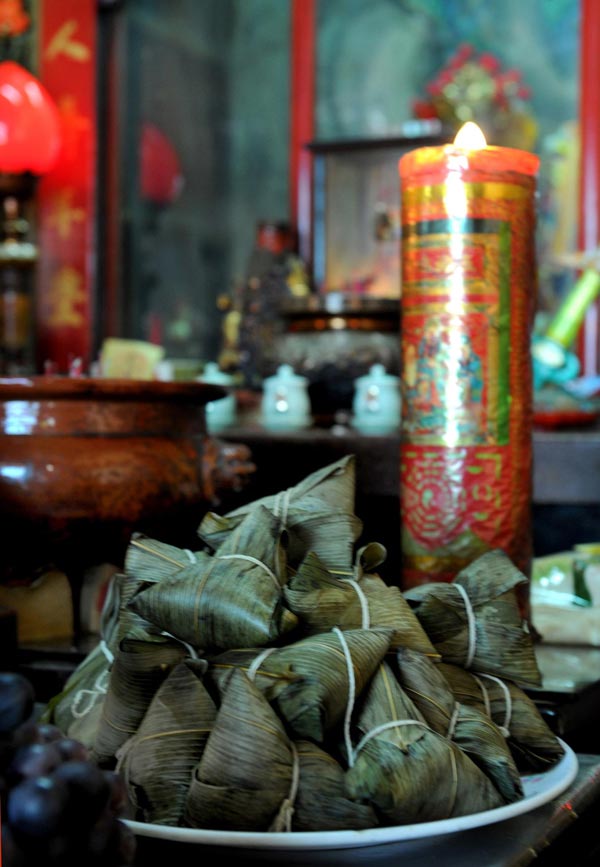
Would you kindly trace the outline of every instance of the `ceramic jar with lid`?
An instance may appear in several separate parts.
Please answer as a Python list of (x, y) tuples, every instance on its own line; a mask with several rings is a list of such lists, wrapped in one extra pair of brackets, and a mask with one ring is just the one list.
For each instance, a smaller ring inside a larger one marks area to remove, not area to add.
[[(373, 364), (382, 364), (390, 374), (399, 374), (399, 306), (396, 300), (347, 295), (332, 291), (301, 298), (288, 298), (282, 306), (281, 314), (285, 330), (275, 340), (274, 353), (279, 363), (290, 363), (297, 373), (306, 377), (313, 416), (318, 427), (329, 427), (340, 413), (351, 415), (356, 378), (367, 374)], [(264, 375), (269, 375), (275, 371), (270, 370)]]
[[(236, 399), (234, 393), (229, 393), (224, 397), (215, 401), (208, 402), (205, 406), (206, 425), (209, 432), (216, 432), (235, 424), (236, 418)], [(221, 386), (227, 390), (232, 389), (235, 383), (234, 378), (221, 370), (216, 362), (206, 362), (202, 375), (198, 377), (198, 381)]]
[(400, 425), (401, 402), (400, 391), (400, 381), (398, 377), (387, 373), (383, 364), (373, 364), (369, 370), (368, 374), (357, 379), (355, 383), (352, 426), (364, 434), (384, 435), (398, 432)]
[(308, 393), (308, 380), (304, 377), (297, 375), (289, 364), (281, 364), (274, 375), (265, 379), (263, 383), (263, 393), (261, 403), (261, 422), (263, 426), (271, 430), (297, 430), (306, 428), (311, 426), (312, 422), (310, 401)]

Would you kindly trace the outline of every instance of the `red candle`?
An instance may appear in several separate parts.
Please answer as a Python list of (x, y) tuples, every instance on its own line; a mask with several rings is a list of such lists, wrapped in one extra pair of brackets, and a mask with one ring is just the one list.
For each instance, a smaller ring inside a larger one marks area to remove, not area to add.
[(402, 579), (405, 588), (429, 581), (451, 580), (465, 566), (486, 550), (501, 547), (527, 576), (530, 572), (532, 552), (531, 525), (532, 452), (532, 385), (530, 339), (535, 300), (535, 190), (539, 158), (528, 152), (461, 141), (462, 130), (452, 145), (420, 148), (403, 156), (399, 164), (402, 199), (402, 265), (401, 338), (403, 406), (401, 455)]

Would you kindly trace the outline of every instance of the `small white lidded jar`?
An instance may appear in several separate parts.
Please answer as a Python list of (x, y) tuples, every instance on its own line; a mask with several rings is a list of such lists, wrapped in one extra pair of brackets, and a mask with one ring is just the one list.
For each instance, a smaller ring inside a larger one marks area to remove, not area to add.
[(398, 432), (400, 427), (401, 413), (401, 405), (400, 382), (399, 378), (387, 373), (383, 365), (379, 364), (374, 364), (366, 375), (355, 380), (352, 426), (364, 434), (383, 435)]
[[(212, 433), (234, 425), (236, 421), (236, 396), (231, 393), (219, 400), (208, 402), (205, 407), (205, 413), (207, 430)], [(219, 385), (225, 388), (232, 388), (234, 384), (234, 378), (221, 370), (216, 362), (206, 362), (203, 373), (196, 379), (205, 383)]]
[(261, 403), (261, 422), (264, 427), (273, 430), (298, 430), (310, 427), (312, 423), (310, 399), (308, 393), (308, 380), (296, 374), (291, 366), (287, 364), (279, 365), (275, 375), (265, 379), (263, 383), (263, 393)]

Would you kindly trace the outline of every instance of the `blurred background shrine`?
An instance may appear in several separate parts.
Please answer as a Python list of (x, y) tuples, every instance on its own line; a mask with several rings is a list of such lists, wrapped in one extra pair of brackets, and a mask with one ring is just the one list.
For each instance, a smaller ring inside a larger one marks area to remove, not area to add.
[[(393, 377), (399, 369), (400, 232), (398, 158), (415, 147), (450, 141), (464, 120), (477, 119), (490, 143), (535, 151), (541, 159), (537, 201), (537, 290), (534, 332), (543, 338), (586, 268), (590, 275), (558, 343), (572, 376), (585, 377), (594, 398), (598, 393), (597, 249), (599, 232), (600, 8), (593, 0), (505, 0), (488, 4), (467, 0), (247, 0), (0, 0), (0, 130), (17, 126), (29, 134), (14, 153), (0, 141), (3, 216), (0, 277), (0, 373), (7, 377), (51, 373), (74, 376), (97, 371), (107, 341), (129, 340), (158, 351), (156, 375), (169, 380), (216, 376), (235, 390), (239, 415), (221, 435), (250, 444), (260, 468), (279, 450), (280, 464), (302, 475), (348, 449), (360, 455), (359, 494), (377, 497), (381, 507), (372, 512), (393, 555), (397, 546), (398, 430), (382, 438), (377, 450), (351, 426), (355, 383), (378, 363)], [(600, 513), (596, 484), (598, 407), (574, 395), (572, 405), (538, 413), (534, 501), (538, 553), (600, 538)], [(285, 361), (308, 383), (314, 425), (313, 438), (275, 442), (260, 424), (259, 403), (263, 385)], [(263, 469), (248, 496), (273, 481)], [(565, 426), (570, 438), (553, 438)], [(286, 447), (296, 449), (292, 465)]]
[[(30, 222), (18, 238), (36, 245), (35, 290), (31, 297), (29, 346), (21, 364), (41, 372), (48, 363), (65, 372), (76, 357), (87, 370), (109, 335), (160, 343), (183, 375), (217, 358), (228, 372), (261, 378), (275, 359), (251, 358), (244, 351), (244, 324), (265, 298), (276, 299), (276, 322), (264, 326), (289, 332), (310, 330), (305, 320), (350, 305), (364, 326), (378, 333), (396, 332), (399, 282), (397, 155), (424, 141), (445, 140), (462, 120), (477, 117), (491, 143), (533, 149), (543, 158), (539, 189), (539, 312), (542, 325), (550, 318), (577, 273), (563, 256), (594, 247), (595, 139), (586, 126), (596, 124), (593, 73), (594, 4), (576, 1), (491, 4), (395, 0), (318, 2), (219, 0), (163, 4), (147, 0), (4, 0), (0, 5), (1, 58), (19, 63), (45, 86), (61, 115), (61, 157), (38, 174), (35, 189), (20, 199)], [(589, 315), (584, 365), (589, 374), (596, 368), (595, 324)], [(20, 366), (3, 345), (5, 373)], [(2, 341), (10, 344), (8, 318), (6, 311)]]

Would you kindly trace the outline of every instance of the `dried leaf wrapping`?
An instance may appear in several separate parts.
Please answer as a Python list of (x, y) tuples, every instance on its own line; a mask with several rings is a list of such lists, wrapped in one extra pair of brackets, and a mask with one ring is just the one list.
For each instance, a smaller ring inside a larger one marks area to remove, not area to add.
[[(343, 646), (337, 634), (331, 632), (312, 636), (282, 647), (275, 648), (261, 661), (256, 673), (258, 684), (267, 684), (271, 703), (296, 738), (308, 738), (322, 744), (328, 732), (344, 717), (350, 691), (348, 665)], [(367, 630), (350, 630), (343, 633), (352, 663), (355, 691), (358, 696), (389, 649), (390, 631), (381, 629)], [(240, 661), (240, 651), (235, 651), (210, 659), (209, 674), (213, 665), (230, 665)], [(249, 665), (245, 659), (244, 669), (248, 671)], [(259, 655), (256, 650), (253, 660)]]
[(507, 678), (520, 685), (541, 686), (541, 676), (534, 653), (533, 640), (526, 623), (521, 617), (515, 587), (528, 580), (501, 550), (493, 550), (485, 553), (458, 574), (452, 583), (432, 582), (405, 591), (404, 596), (411, 605), (430, 639), (444, 661), (476, 671)]
[(77, 739), (89, 749), (93, 747), (109, 682), (111, 661), (99, 644), (83, 660), (67, 680), (62, 691), (50, 699), (40, 717), (40, 722), (48, 722), (57, 726), (64, 735)]
[(202, 552), (194, 552), (171, 545), (152, 538), (135, 531), (131, 536), (125, 555), (124, 570), (127, 574), (143, 583), (154, 583), (171, 576), (197, 560)]
[(522, 773), (542, 772), (555, 764), (564, 754), (564, 749), (546, 722), (532, 699), (517, 685), (508, 681), (474, 674), (454, 665), (440, 664), (440, 671), (450, 686), (456, 699), (464, 704), (474, 707), (490, 716), (496, 724), (506, 729), (508, 745), (518, 768)]
[(111, 666), (120, 641), (120, 615), (128, 579), (126, 574), (117, 572), (110, 579), (101, 614), (99, 642), (86, 656), (67, 679), (61, 692), (51, 698), (42, 712), (40, 721), (55, 724), (65, 735), (77, 739), (89, 749), (93, 746), (108, 686)]
[(206, 664), (185, 660), (173, 668), (154, 696), (136, 732), (120, 749), (118, 769), (125, 779), (130, 801), (136, 810), (134, 818), (141, 821), (176, 826), (180, 824), (186, 804), (192, 772), (200, 759), (217, 714), (216, 706), (201, 680)]
[(108, 690), (103, 705), (102, 714), (93, 746), (92, 757), (100, 766), (114, 767), (117, 751), (137, 730), (156, 691), (171, 671), (186, 655), (186, 649), (180, 642), (158, 636), (154, 642), (123, 639), (117, 652), (111, 669)]
[(267, 830), (276, 817), (290, 793), (294, 767), (294, 757), (292, 745), (281, 721), (263, 695), (242, 671), (235, 671), (229, 681), (211, 733), (206, 743), (202, 757), (194, 770), (184, 816), (185, 823), (191, 827), (233, 830)]
[[(276, 664), (268, 670), (260, 664), (256, 667), (255, 663), (260, 663), (265, 651), (261, 648), (236, 648), (208, 658), (209, 665), (206, 677), (216, 688), (219, 694), (223, 694), (234, 671), (240, 669), (245, 672), (270, 702), (284, 689), (295, 682), (305, 680), (302, 674), (293, 671), (293, 663)], [(268, 648), (269, 653), (275, 652), (275, 648)]]
[(185, 567), (200, 560), (205, 556), (202, 552), (194, 553), (153, 539), (141, 533), (133, 533), (126, 551), (124, 568), (127, 576), (123, 587), (119, 631), (120, 638), (128, 637), (141, 639), (161, 631), (155, 625), (135, 611), (128, 603), (138, 593), (167, 578), (176, 578)]
[(298, 789), (294, 802), (292, 830), (297, 831), (358, 829), (374, 827), (378, 824), (376, 813), (370, 805), (357, 803), (349, 798), (345, 790), (345, 772), (339, 763), (328, 753), (310, 741), (300, 740), (295, 743), (299, 760), (299, 774)]
[(315, 553), (309, 553), (295, 575), (291, 576), (283, 592), (287, 606), (300, 619), (303, 632), (310, 635), (328, 631), (335, 625), (344, 630), (361, 628), (382, 627), (392, 630), (390, 647), (409, 646), (424, 653), (439, 657), (414, 613), (402, 595), (398, 587), (389, 586), (377, 575), (364, 574), (352, 581), (338, 578), (330, 573)]
[(379, 668), (364, 695), (355, 720), (355, 727), (362, 738), (370, 738), (361, 744), (361, 739), (354, 745), (355, 755), (353, 763), (346, 774), (346, 787), (351, 798), (372, 805), (385, 823), (401, 825), (417, 822), (440, 820), (493, 808), (502, 805), (502, 798), (487, 776), (453, 743), (429, 728), (418, 710), (399, 685), (388, 665), (384, 663)]
[(258, 508), (266, 508), (277, 517), (281, 525), (289, 534), (288, 560), (293, 565), (297, 565), (309, 551), (315, 552), (329, 568), (351, 568), (354, 545), (362, 530), (362, 521), (354, 514), (355, 496), (355, 458), (351, 454), (307, 476), (298, 484), (277, 494), (264, 497), (236, 509), (223, 516), (210, 512), (206, 514), (198, 529), (198, 534), (203, 541), (215, 549), (222, 544), (245, 516)]
[(144, 589), (133, 597), (129, 604), (133, 610), (168, 633), (200, 650), (216, 650), (244, 646), (261, 646), (271, 643), (296, 626), (298, 620), (284, 605), (278, 573), (282, 568), (281, 528), (276, 518), (264, 508), (251, 513), (215, 555), (199, 554), (197, 561), (174, 575)]
[(496, 724), (477, 708), (458, 702), (440, 670), (440, 666), (433, 663), (423, 655), (406, 648), (397, 650), (394, 671), (401, 686), (414, 703), (432, 729), (452, 740), (486, 773), (497, 788), (506, 803), (511, 803), (523, 797), (522, 781), (504, 736)]

